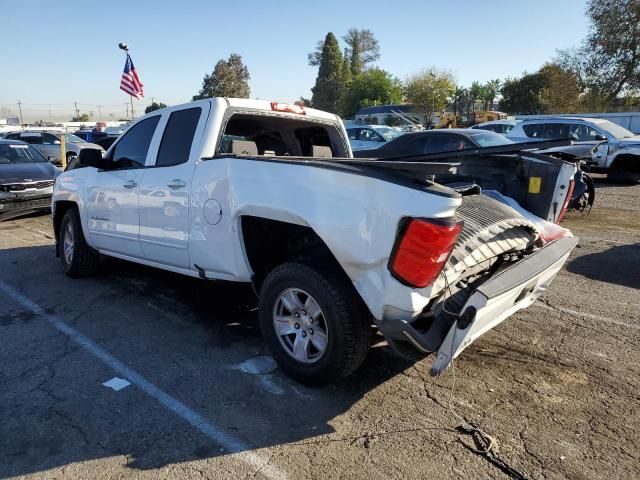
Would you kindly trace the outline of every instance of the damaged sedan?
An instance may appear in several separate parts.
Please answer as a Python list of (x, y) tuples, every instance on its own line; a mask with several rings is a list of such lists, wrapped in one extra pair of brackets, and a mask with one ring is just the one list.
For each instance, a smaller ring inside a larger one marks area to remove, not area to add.
[(0, 140), (0, 221), (40, 211), (45, 211), (51, 209), (51, 198), (55, 181), (61, 170), (53, 165), (39, 152), (27, 143), (16, 140)]

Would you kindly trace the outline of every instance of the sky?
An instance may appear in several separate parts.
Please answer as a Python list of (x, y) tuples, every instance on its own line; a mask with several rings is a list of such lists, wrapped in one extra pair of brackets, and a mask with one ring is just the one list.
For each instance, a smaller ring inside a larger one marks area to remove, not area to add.
[(234, 52), (241, 55), (250, 72), (251, 97), (292, 103), (301, 96), (309, 97), (318, 69), (307, 65), (307, 55), (330, 30), (339, 38), (351, 27), (370, 29), (380, 42), (381, 57), (376, 65), (404, 80), (413, 73), (432, 66), (453, 71), (459, 84), (467, 86), (473, 81), (520, 76), (524, 71), (534, 71), (554, 56), (556, 50), (577, 45), (586, 34), (585, 0), (404, 0), (400, 2), (371, 0), (353, 2), (328, 0), (239, 1), (189, 0), (86, 1), (64, 0), (0, 0), (0, 21), (2, 36), (0, 46), (0, 113), (3, 107), (18, 115), (17, 101), (22, 102), (23, 120), (70, 120), (77, 101), (80, 112), (101, 112), (104, 120), (124, 117), (129, 96), (118, 89), (125, 55), (117, 46), (120, 41), (128, 43), (134, 63), (144, 85), (145, 99), (134, 102), (137, 114), (154, 99), (172, 105), (187, 102), (200, 90), (204, 73), (211, 73), (216, 62)]

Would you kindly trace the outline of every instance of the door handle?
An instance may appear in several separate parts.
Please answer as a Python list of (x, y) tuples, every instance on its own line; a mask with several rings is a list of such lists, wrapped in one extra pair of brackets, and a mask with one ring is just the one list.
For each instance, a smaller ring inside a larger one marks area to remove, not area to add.
[(169, 188), (173, 189), (177, 189), (186, 187), (187, 183), (183, 180), (177, 179), (175, 179), (170, 181), (167, 185)]
[(128, 189), (132, 189), (136, 187), (137, 187), (138, 183), (133, 180), (129, 180), (123, 184), (124, 187)]

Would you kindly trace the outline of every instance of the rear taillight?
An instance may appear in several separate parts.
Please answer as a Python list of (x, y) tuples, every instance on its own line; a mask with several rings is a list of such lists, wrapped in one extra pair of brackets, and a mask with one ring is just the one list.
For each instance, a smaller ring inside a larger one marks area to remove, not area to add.
[(406, 285), (421, 288), (431, 284), (440, 274), (448, 259), (462, 229), (463, 223), (449, 220), (408, 218), (404, 220), (397, 237), (389, 264), (389, 268), (394, 277)]
[(559, 215), (556, 223), (559, 223), (562, 219), (567, 210), (567, 209), (572, 197), (575, 185), (575, 182), (572, 178), (569, 183), (568, 192), (567, 190), (567, 195), (562, 208)]

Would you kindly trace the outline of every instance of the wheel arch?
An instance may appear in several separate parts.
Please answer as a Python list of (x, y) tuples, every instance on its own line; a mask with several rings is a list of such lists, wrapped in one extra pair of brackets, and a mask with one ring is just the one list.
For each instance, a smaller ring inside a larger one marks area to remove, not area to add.
[(612, 170), (625, 171), (637, 173), (640, 173), (640, 149), (636, 152), (621, 152), (614, 157), (611, 163), (609, 168)]
[(52, 215), (52, 219), (54, 232), (54, 236), (56, 244), (56, 254), (57, 258), (60, 254), (59, 249), (59, 239), (60, 229), (64, 216), (68, 210), (74, 208), (79, 211), (77, 203), (73, 201), (64, 200), (60, 200), (53, 203)]
[(278, 265), (289, 261), (306, 257), (311, 257), (323, 262), (331, 262), (344, 276), (348, 278), (346, 273), (329, 248), (319, 235), (310, 226), (286, 221), (249, 215), (240, 216), (241, 235), (246, 258), (253, 273), (252, 280), (254, 286), (258, 292), (269, 272)]

